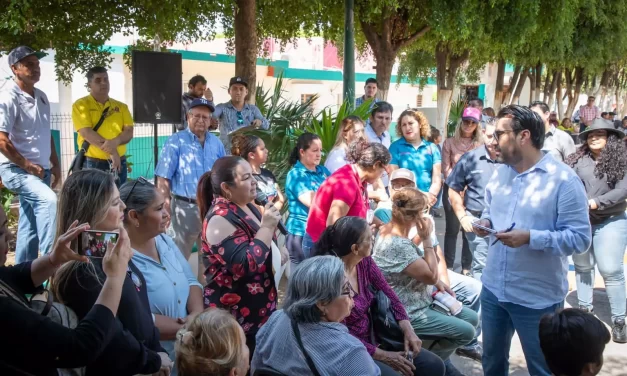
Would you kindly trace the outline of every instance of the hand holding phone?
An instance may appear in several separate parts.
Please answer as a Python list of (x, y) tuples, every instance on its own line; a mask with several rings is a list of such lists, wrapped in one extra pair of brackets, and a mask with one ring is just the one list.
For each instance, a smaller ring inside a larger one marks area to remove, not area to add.
[(474, 229), (476, 234), (480, 236), (485, 236), (488, 234), (495, 234), (498, 232), (492, 228), (485, 226), (489, 224), (489, 221), (485, 220), (478, 220), (471, 223)]

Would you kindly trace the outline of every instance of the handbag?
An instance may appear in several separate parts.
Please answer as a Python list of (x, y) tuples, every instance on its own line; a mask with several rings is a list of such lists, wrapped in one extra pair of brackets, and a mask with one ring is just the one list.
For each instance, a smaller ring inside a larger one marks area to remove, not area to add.
[(369, 309), (371, 332), (371, 339), (373, 344), (379, 344), (379, 347), (387, 351), (404, 351), (404, 334), (397, 321), (391, 309), (390, 301), (383, 291), (375, 289), (371, 284), (369, 287), (374, 296), (373, 300)]
[[(82, 170), (85, 160), (85, 155), (91, 144), (85, 139), (73, 160), (69, 168), (68, 176), (75, 172)], [(96, 133), (104, 121), (108, 112), (109, 108), (110, 107), (106, 107), (103, 111), (99, 120), (92, 129)]]
[(292, 329), (295, 335), (298, 344), (300, 349), (305, 357), (307, 364), (311, 371), (314, 376), (321, 376), (311, 358), (305, 349), (302, 341), (298, 325), (294, 319), (290, 319)]

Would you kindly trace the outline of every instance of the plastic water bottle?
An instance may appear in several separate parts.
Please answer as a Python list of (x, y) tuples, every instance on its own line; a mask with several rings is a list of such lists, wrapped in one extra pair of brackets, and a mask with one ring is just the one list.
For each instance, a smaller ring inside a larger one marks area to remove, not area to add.
[(460, 313), (463, 307), (461, 303), (454, 298), (453, 296), (446, 292), (444, 292), (434, 289), (432, 296), (433, 298), (447, 307), (454, 316)]

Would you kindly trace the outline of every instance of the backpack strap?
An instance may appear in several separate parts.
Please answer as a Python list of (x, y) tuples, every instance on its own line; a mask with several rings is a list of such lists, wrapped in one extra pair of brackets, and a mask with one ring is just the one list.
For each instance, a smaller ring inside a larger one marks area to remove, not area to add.
[(290, 319), (292, 329), (294, 333), (299, 347), (305, 357), (307, 363), (314, 376), (321, 376), (317, 369), (313, 361), (304, 347), (299, 330), (298, 325), (294, 319)]

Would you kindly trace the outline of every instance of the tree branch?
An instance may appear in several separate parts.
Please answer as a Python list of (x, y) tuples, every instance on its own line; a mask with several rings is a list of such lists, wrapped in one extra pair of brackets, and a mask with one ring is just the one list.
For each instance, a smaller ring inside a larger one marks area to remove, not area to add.
[(408, 37), (400, 40), (397, 45), (399, 49), (404, 47), (414, 42), (426, 34), (431, 28), (430, 26), (425, 26), (420, 30), (412, 34)]

